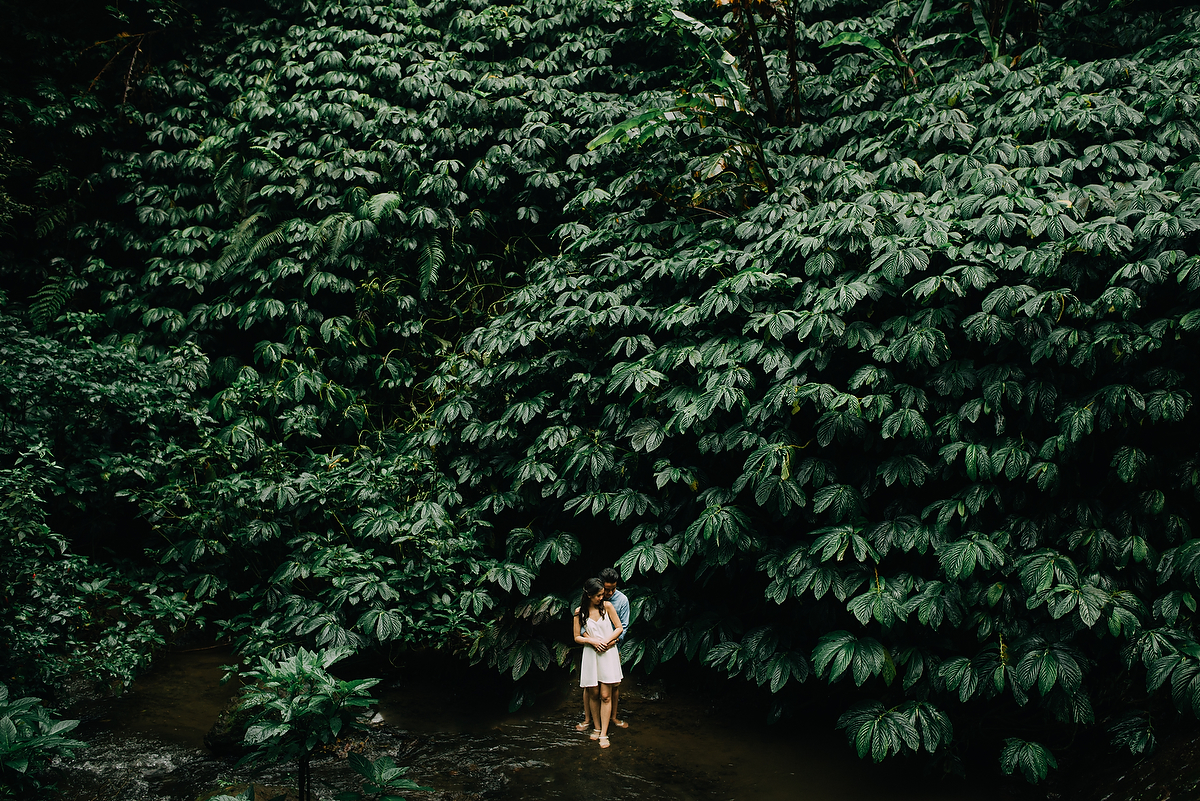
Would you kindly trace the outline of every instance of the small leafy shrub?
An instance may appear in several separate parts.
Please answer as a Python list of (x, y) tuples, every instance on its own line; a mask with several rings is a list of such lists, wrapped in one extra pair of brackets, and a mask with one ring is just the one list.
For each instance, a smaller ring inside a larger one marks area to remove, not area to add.
[(25, 697), (10, 700), (7, 686), (0, 684), (0, 797), (25, 797), (42, 786), (37, 775), (47, 760), (54, 756), (67, 755), (85, 744), (81, 741), (66, 738), (62, 735), (78, 726), (79, 720), (55, 720), (47, 709), (42, 706), (39, 698)]
[(245, 672), (244, 677), (250, 685), (243, 694), (242, 709), (257, 710), (245, 734), (245, 743), (256, 748), (241, 762), (260, 761), (279, 763), (295, 759), (298, 763), (298, 798), (307, 801), (311, 792), (310, 760), (315, 747), (333, 742), (344, 728), (355, 726), (360, 710), (375, 701), (366, 691), (379, 682), (378, 678), (343, 682), (327, 672), (328, 667), (351, 654), (349, 648), (336, 648), (316, 653), (300, 648), (294, 656), (275, 661), (261, 657), (259, 667)]
[(348, 758), (352, 768), (364, 778), (361, 788), (362, 792), (343, 792), (334, 796), (335, 801), (404, 801), (402, 796), (396, 795), (395, 791), (404, 790), (428, 791), (434, 788), (422, 786), (404, 776), (409, 768), (397, 766), (390, 757), (382, 757), (373, 761), (358, 754), (351, 753)]

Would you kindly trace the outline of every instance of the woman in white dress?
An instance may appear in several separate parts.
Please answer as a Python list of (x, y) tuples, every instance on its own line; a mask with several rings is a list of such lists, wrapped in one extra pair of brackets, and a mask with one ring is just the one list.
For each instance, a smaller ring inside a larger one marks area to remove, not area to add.
[(591, 739), (598, 739), (601, 748), (608, 748), (610, 744), (607, 732), (611, 713), (612, 687), (623, 679), (617, 641), (623, 627), (612, 603), (604, 600), (604, 587), (600, 579), (592, 578), (585, 582), (579, 607), (574, 612), (574, 642), (583, 645), (580, 686), (588, 689), (588, 699), (593, 725), (599, 724), (591, 733)]

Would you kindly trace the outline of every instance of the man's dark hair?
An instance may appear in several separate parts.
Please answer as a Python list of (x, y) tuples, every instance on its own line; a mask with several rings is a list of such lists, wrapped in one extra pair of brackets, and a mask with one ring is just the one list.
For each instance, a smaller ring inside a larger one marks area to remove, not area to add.
[(617, 571), (612, 568), (604, 568), (599, 574), (600, 580), (604, 583), (619, 583), (620, 577)]

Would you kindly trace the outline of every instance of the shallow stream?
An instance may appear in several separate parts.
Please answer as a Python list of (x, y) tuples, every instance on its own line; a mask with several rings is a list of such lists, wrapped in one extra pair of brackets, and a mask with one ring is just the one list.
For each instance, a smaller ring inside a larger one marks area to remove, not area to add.
[[(373, 758), (386, 754), (411, 767), (410, 776), (436, 792), (407, 794), (411, 799), (500, 800), (601, 799), (616, 801), (637, 799), (791, 801), (1005, 801), (999, 790), (947, 786), (900, 766), (882, 768), (854, 756), (842, 735), (829, 730), (827, 722), (808, 728), (795, 719), (769, 727), (761, 718), (712, 703), (703, 693), (633, 675), (622, 686), (621, 710), (631, 727), (612, 731), (612, 747), (605, 750), (572, 728), (580, 718), (579, 691), (567, 673), (531, 707), (510, 715), (462, 671), (429, 669), (399, 672), (404, 677), (375, 687), (383, 722), (341, 744), (343, 753), (323, 754), (313, 765), (318, 798), (358, 786), (343, 756), (347, 747)], [(91, 745), (57, 770), (68, 801), (189, 801), (220, 786), (251, 780), (273, 786), (293, 785), (289, 768), (233, 769), (234, 759), (212, 755), (202, 739), (235, 690), (221, 685), (222, 667), (233, 659), (226, 650), (212, 649), (170, 654), (123, 697), (74, 712), (85, 719), (78, 734)]]

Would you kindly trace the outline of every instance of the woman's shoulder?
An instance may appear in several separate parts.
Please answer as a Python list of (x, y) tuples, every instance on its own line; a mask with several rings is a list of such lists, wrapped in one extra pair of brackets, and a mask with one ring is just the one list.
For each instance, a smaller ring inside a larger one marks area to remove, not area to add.
[(615, 610), (615, 608), (611, 601), (606, 600), (605, 602), (604, 600), (604, 606), (606, 610), (609, 609)]
[(580, 611), (580, 607), (573, 608), (572, 615), (577, 616), (579, 615)]

